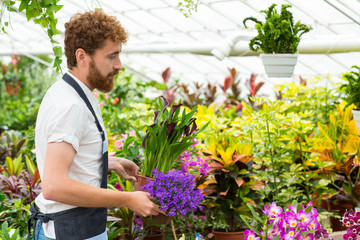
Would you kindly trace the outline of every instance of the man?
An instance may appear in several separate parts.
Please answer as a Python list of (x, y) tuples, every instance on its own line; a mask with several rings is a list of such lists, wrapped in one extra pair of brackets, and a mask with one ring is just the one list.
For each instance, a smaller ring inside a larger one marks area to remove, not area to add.
[[(149, 194), (144, 192), (125, 192), (106, 190), (106, 175), (102, 177), (107, 167), (107, 138), (99, 132), (105, 129), (102, 120), (98, 101), (92, 92), (94, 88), (107, 93), (113, 88), (115, 75), (123, 68), (119, 56), (123, 45), (127, 39), (127, 34), (115, 17), (108, 16), (103, 11), (98, 11), (74, 15), (69, 22), (65, 24), (65, 51), (69, 71), (48, 90), (43, 100), (37, 117), (35, 142), (37, 153), (37, 161), (42, 181), (42, 193), (36, 198), (31, 217), (38, 220), (34, 234), (43, 239), (89, 239), (94, 240), (107, 239), (105, 222), (106, 218), (106, 207), (125, 206), (143, 216), (156, 215), (160, 209), (150, 199)], [(124, 178), (134, 181), (138, 168), (135, 164), (125, 159), (113, 157), (109, 159), (108, 170), (114, 170)], [(91, 106), (87, 106), (80, 92), (84, 93)], [(78, 85), (81, 90), (76, 90), (74, 85)]]

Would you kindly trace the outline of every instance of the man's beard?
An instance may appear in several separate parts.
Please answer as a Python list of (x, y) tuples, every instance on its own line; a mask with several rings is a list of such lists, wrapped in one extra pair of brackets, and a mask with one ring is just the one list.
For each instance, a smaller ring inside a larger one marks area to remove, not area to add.
[(114, 79), (115, 75), (119, 73), (119, 70), (115, 70), (111, 72), (106, 76), (103, 75), (97, 67), (93, 59), (91, 59), (91, 61), (89, 65), (89, 72), (87, 78), (87, 80), (91, 87), (95, 88), (100, 91), (105, 93), (109, 92), (113, 89), (114, 85)]

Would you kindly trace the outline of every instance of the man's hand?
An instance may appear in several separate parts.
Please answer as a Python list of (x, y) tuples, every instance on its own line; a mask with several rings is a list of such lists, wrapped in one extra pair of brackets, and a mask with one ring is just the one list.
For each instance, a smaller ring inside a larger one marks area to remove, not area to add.
[(125, 179), (130, 181), (133, 185), (137, 180), (135, 176), (135, 175), (139, 174), (139, 168), (136, 164), (131, 161), (124, 158), (116, 157), (109, 156), (108, 163), (109, 172), (111, 170), (112, 170), (116, 172), (119, 176)]
[(129, 208), (136, 213), (140, 215), (145, 217), (151, 215), (156, 215), (160, 212), (159, 207), (159, 206), (154, 203), (150, 198), (151, 198), (149, 193), (141, 191), (134, 191), (136, 192), (131, 192), (131, 196), (128, 202), (127, 207)]

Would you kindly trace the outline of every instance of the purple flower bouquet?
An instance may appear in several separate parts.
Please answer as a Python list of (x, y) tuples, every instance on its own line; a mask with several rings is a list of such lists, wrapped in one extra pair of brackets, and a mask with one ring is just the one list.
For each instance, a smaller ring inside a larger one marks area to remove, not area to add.
[(178, 213), (184, 216), (190, 211), (194, 211), (198, 209), (202, 209), (202, 206), (200, 206), (203, 196), (200, 189), (195, 189), (194, 175), (188, 174), (183, 174), (182, 171), (177, 170), (173, 170), (165, 173), (159, 172), (154, 168), (153, 175), (155, 180), (149, 180), (149, 183), (144, 185), (142, 189), (150, 193), (151, 196), (155, 198), (154, 202), (160, 206), (160, 210), (165, 212), (168, 216), (173, 217)]

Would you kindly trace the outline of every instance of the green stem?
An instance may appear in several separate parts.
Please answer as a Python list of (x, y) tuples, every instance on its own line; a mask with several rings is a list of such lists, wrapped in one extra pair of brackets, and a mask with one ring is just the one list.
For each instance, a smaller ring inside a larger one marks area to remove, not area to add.
[[(298, 142), (300, 150), (300, 156), (301, 162), (303, 166), (304, 170), (305, 175), (306, 173), (306, 166), (303, 158), (302, 151), (301, 139), (302, 139), (300, 135), (298, 135)], [(311, 200), (309, 188), (308, 184), (305, 183), (305, 187), (306, 191), (307, 199), (309, 201)]]
[(274, 153), (274, 152), (272, 148), (273, 147), (272, 145), (269, 126), (269, 121), (266, 115), (266, 123), (268, 138), (268, 142), (270, 145), (271, 146), (270, 149), (271, 162), (273, 171), (272, 174), (273, 172), (273, 182), (275, 189), (273, 189), (274, 195), (278, 194), (277, 193), (277, 189), (276, 178), (277, 174), (275, 172), (275, 168), (274, 155), (273, 157)]

